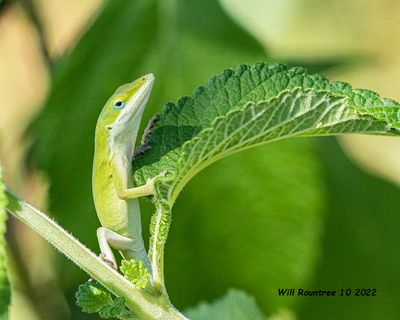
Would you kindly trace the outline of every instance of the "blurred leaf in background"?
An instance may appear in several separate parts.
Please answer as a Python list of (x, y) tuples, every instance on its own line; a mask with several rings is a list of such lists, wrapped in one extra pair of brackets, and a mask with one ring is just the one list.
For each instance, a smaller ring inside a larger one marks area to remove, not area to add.
[(320, 166), (311, 141), (304, 139), (284, 141), (239, 153), (222, 160), (212, 165), (193, 179), (185, 188), (174, 207), (174, 218), (167, 246), (165, 262), (167, 287), (175, 304), (179, 307), (195, 304), (200, 298), (209, 300), (222, 295), (231, 286), (242, 289), (255, 296), (263, 309), (270, 313), (281, 307), (288, 306), (293, 307), (297, 299), (283, 299), (277, 296), (276, 291), (278, 287), (288, 287), (305, 285), (313, 272), (313, 264), (319, 252), (318, 240), (321, 232), (323, 212), (324, 187), (320, 172)]
[(12, 1), (8, 0), (0, 0), (0, 15), (3, 9), (5, 9), (5, 7)]
[(206, 320), (210, 319), (229, 320), (265, 320), (265, 317), (259, 309), (254, 298), (239, 290), (235, 289), (230, 289), (223, 297), (211, 303), (201, 303), (193, 308), (187, 309), (185, 313), (191, 320)]
[[(330, 60), (334, 61), (340, 57), (345, 60), (344, 64), (329, 68), (329, 78), (346, 81), (356, 87), (373, 89), (384, 96), (399, 100), (400, 94), (398, 89), (400, 81), (400, 60), (398, 54), (400, 47), (400, 2), (391, 0), (342, 0), (330, 1), (308, 0), (250, 0), (245, 4), (240, 0), (221, 0), (225, 8), (268, 48), (271, 56), (296, 63), (296, 60), (307, 67), (317, 64), (321, 61)], [(382, 137), (355, 135), (349, 135), (340, 138), (349, 155), (371, 172), (400, 183), (400, 140)]]
[[(390, 0), (386, 1), (368, 0), (342, 0), (321, 2), (317, 0), (284, 0), (279, 2), (271, 0), (251, 0), (251, 5), (244, 6), (240, 0), (221, 0), (227, 10), (231, 13), (266, 45), (274, 55), (279, 56), (303, 58), (308, 57), (330, 57), (339, 55), (360, 54), (364, 55), (379, 51), (379, 46), (370, 41), (376, 34), (377, 25), (367, 24), (365, 20), (373, 17), (381, 31), (387, 33), (395, 33), (396, 31), (386, 27), (395, 25), (396, 21), (384, 21), (384, 15), (396, 15), (396, 13), (383, 10), (389, 7), (395, 8), (399, 5)], [(262, 15), (256, 13), (262, 11)]]
[(347, 159), (336, 141), (330, 137), (320, 141), (319, 148), (325, 171), (326, 182), (328, 187), (328, 210), (325, 223), (325, 235), (323, 241), (323, 254), (318, 265), (313, 281), (308, 284), (310, 288), (334, 289), (339, 292), (341, 288), (350, 288), (354, 294), (356, 288), (377, 288), (377, 293), (375, 297), (358, 296), (329, 298), (323, 297), (304, 298), (299, 319), (318, 319), (322, 317), (326, 319), (398, 319), (400, 315), (400, 306), (398, 302), (400, 298), (400, 278), (397, 273), (400, 268), (400, 255), (398, 251), (400, 218), (399, 212), (400, 202), (400, 190), (398, 186), (365, 173)]

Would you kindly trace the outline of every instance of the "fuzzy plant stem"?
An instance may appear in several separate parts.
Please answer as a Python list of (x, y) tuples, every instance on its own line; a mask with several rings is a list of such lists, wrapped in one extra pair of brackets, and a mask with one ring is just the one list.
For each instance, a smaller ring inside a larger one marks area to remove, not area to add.
[(109, 266), (96, 255), (55, 222), (47, 216), (21, 199), (10, 190), (6, 188), (6, 195), (8, 199), (7, 211), (11, 214), (34, 230), (92, 277), (117, 296), (125, 298), (126, 305), (133, 310), (140, 319), (152, 319), (179, 320), (186, 319), (180, 312), (175, 309), (165, 297), (160, 297), (152, 296), (141, 291), (137, 288), (120, 274)]

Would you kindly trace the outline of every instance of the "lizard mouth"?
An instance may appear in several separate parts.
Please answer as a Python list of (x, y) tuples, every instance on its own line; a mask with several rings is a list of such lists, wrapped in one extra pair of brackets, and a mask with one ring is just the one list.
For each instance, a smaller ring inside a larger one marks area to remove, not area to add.
[(138, 81), (143, 82), (135, 94), (134, 93), (128, 102), (126, 106), (117, 119), (116, 123), (127, 124), (134, 118), (142, 112), (146, 104), (150, 94), (154, 81), (154, 74), (148, 74), (143, 76), (139, 79), (134, 81)]

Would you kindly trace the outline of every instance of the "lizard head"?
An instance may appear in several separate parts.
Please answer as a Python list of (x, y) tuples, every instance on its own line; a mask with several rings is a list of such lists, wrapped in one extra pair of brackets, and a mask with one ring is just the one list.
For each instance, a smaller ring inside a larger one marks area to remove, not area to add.
[(119, 142), (123, 145), (134, 145), (144, 109), (150, 94), (154, 80), (153, 74), (149, 74), (144, 76), (143, 76), (130, 83), (125, 84), (119, 87), (106, 103), (99, 117), (96, 130), (98, 135), (99, 134), (103, 136), (106, 135), (109, 141), (115, 143)]

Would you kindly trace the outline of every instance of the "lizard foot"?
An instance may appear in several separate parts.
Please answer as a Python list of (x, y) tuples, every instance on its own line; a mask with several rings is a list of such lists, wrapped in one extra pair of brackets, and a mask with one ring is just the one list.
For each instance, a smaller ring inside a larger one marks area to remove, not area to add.
[(106, 255), (103, 253), (102, 252), (99, 256), (101, 260), (105, 262), (107, 264), (112, 268), (115, 270), (118, 270), (118, 267), (115, 262), (111, 261), (112, 260), (107, 259)]
[(146, 182), (146, 185), (152, 185), (154, 184), (154, 180), (157, 178), (162, 177), (166, 177), (167, 171), (164, 171), (159, 174), (151, 178), (148, 178)]

